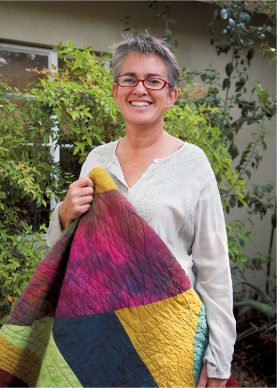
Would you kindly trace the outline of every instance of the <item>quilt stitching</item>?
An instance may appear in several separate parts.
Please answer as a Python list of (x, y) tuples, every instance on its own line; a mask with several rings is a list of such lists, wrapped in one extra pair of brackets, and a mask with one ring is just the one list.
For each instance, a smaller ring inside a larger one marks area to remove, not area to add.
[[(181, 351), (180, 342), (187, 341), (191, 349), (191, 339), (180, 338), (181, 329), (185, 325), (193, 333), (195, 329), (191, 319), (198, 319), (198, 314), (193, 305), (196, 301), (186, 296), (186, 292), (191, 289), (191, 285), (179, 264), (157, 234), (145, 223), (119, 191), (113, 189), (95, 194), (95, 201), (89, 212), (73, 224), (63, 235), (38, 268), (12, 313), (12, 322), (18, 321), (24, 327), (30, 327), (30, 333), (25, 334), (7, 329), (18, 343), (27, 346), (44, 346), (44, 340), (38, 337), (45, 332), (41, 329), (30, 326), (30, 322), (40, 323), (38, 319), (55, 313), (53, 329), (50, 333), (49, 345), (43, 358), (44, 372), (50, 376), (42, 375), (39, 384), (52, 384), (58, 388), (60, 380), (72, 388), (78, 379), (83, 386), (89, 386), (92, 382), (97, 386), (118, 386), (118, 382), (124, 386), (156, 386), (155, 376), (160, 375), (160, 381), (168, 385), (176, 367), (171, 359), (172, 342), (167, 335), (170, 329), (176, 340), (174, 353)], [(19, 368), (30, 374), (32, 370), (27, 358), (21, 360)], [(157, 363), (157, 357), (168, 362), (169, 368), (163, 363)], [(67, 379), (67, 368), (73, 373)], [(134, 323), (129, 326), (128, 319), (132, 319)], [(142, 355), (147, 348), (147, 357)], [(17, 356), (22, 352), (19, 347)]]
[[(105, 301), (108, 305), (109, 304), (108, 299), (103, 298), (105, 297), (99, 293), (95, 290), (103, 299), (105, 299)], [(80, 277), (83, 281), (87, 283), (87, 281), (83, 278), (81, 277), (79, 273), (75, 273), (75, 275)], [(95, 279), (93, 279), (94, 281), (95, 282), (100, 284), (101, 286), (106, 288), (107, 287), (103, 284), (99, 282)], [(119, 302), (119, 297), (115, 295), (114, 296)], [(94, 289), (94, 287), (92, 285), (88, 284), (90, 286)], [(112, 306), (110, 306), (112, 312), (113, 309)], [(82, 271), (82, 268), (77, 269), (81, 271)], [(114, 282), (115, 285), (118, 286), (117, 283)], [(91, 308), (88, 304), (87, 307)], [(73, 280), (71, 276), (69, 277)], [(100, 304), (99, 305), (98, 303), (99, 307), (101, 307)], [(78, 284), (77, 284), (78, 286), (80, 285)], [(112, 280), (111, 281), (112, 283)]]
[[(90, 323), (90, 327), (86, 328), (89, 330), (93, 333), (95, 333), (95, 330), (99, 332), (99, 331), (97, 327), (93, 322), (93, 328), (92, 330), (91, 323), (91, 322), (88, 317), (83, 317)], [(123, 368), (119, 368), (119, 366), (111, 357), (110, 359), (109, 357), (110, 361), (109, 367), (110, 366), (114, 363), (114, 364), (122, 373), (121, 369)], [(110, 347), (113, 347), (115, 353), (119, 355), (119, 354), (113, 346), (112, 346), (113, 344), (105, 339), (104, 340), (108, 345)], [(107, 378), (112, 382), (109, 377), (103, 369), (99, 363), (98, 365), (100, 369), (106, 374)], [(101, 320), (102, 320), (101, 316), (102, 317), (106, 316), (106, 314), (98, 314), (97, 317)], [(123, 346), (127, 352), (129, 354), (130, 354), (124, 343), (123, 344), (121, 340), (121, 346)], [(105, 325), (108, 325), (111, 330), (116, 334), (116, 331), (107, 324), (110, 322), (105, 322)], [(70, 325), (71, 318), (70, 318), (66, 320), (66, 325)], [(128, 373), (135, 376), (133, 377), (136, 378), (137, 377), (133, 374), (135, 373), (136, 374), (138, 372), (132, 372)], [(125, 368), (129, 370), (128, 366), (124, 363)], [(71, 328), (74, 332), (74, 329), (71, 325)], [(125, 380), (128, 376), (124, 376)], [(94, 358), (95, 357), (92, 353), (92, 357)], [(121, 365), (122, 363), (123, 362), (121, 358)], [(75, 334), (78, 335), (77, 331)], [(88, 384), (91, 382), (87, 382)], [(127, 338), (126, 334), (125, 337)], [(114, 386), (114, 384), (111, 385)]]
[[(119, 270), (123, 272), (128, 276), (131, 278), (134, 278), (130, 275), (132, 274), (129, 274), (125, 271), (119, 266), (115, 263), (113, 263), (117, 268)], [(128, 290), (125, 289), (118, 284), (116, 283), (111, 279), (109, 280), (113, 282), (124, 291), (128, 293)], [(95, 263), (94, 262), (94, 266), (100, 271), (108, 277), (109, 277), (106, 272), (102, 271), (100, 268), (95, 265)], [(125, 256), (121, 254), (121, 255), (125, 260), (125, 261), (127, 260)], [(106, 256), (105, 256), (108, 261), (110, 259)], [(138, 301), (136, 302), (141, 302), (141, 301), (136, 299)], [(87, 239), (84, 235), (83, 237)], [(104, 256), (102, 253), (102, 257)], [(88, 242), (90, 241), (88, 240), (87, 240)], [(142, 285), (141, 283), (140, 285)], [(80, 253), (81, 255), (81, 252)]]
[[(85, 364), (86, 359), (85, 358), (83, 354), (79, 352), (79, 350), (74, 343), (71, 342), (71, 346), (72, 346), (74, 350), (75, 347), (75, 351), (78, 353), (79, 357), (78, 361), (80, 361), (80, 367), (78, 364), (77, 367), (78, 369), (82, 370), (82, 364)], [(86, 386), (89, 386), (89, 381), (84, 377), (86, 376), (82, 377), (86, 380)], [(59, 344), (59, 347), (62, 349), (65, 347), (61, 344)], [(73, 365), (72, 363), (72, 368), (74, 368), (74, 367), (75, 362)], [(66, 322), (67, 324), (69, 323), (67, 322)]]
[[(111, 243), (107, 240), (109, 243), (111, 245), (116, 248), (121, 255), (127, 260), (128, 260), (124, 254), (117, 249), (119, 248), (116, 247)], [(90, 244), (94, 247), (96, 246), (90, 241), (89, 241), (85, 235), (82, 235), (88, 242)], [(166, 251), (164, 255), (160, 257), (160, 260), (164, 259), (168, 254)], [(100, 233), (101, 232), (96, 231), (96, 233), (98, 233), (105, 239), (107, 238)], [(157, 263), (153, 262), (152, 262), (153, 264), (161, 267), (161, 265)], [(120, 270), (123, 271), (124, 271), (123, 269), (119, 267)], [(145, 257), (147, 257), (147, 255), (145, 252)], [(125, 242), (128, 244), (129, 244), (126, 240)], [(139, 269), (140, 271), (140, 267), (136, 267)], [(125, 273), (128, 275), (129, 275), (126, 271)], [(143, 275), (147, 276), (149, 275), (145, 274)], [(145, 244), (145, 248), (147, 245), (148, 244)], [(116, 263), (112, 263), (115, 265), (116, 265)], [(138, 252), (141, 254), (141, 252), (137, 251)]]

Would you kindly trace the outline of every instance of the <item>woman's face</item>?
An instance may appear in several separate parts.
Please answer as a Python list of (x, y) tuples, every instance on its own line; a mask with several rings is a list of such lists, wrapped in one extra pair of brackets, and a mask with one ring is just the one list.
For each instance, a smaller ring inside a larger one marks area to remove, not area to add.
[[(141, 81), (134, 87), (121, 87), (116, 84), (113, 85), (113, 94), (116, 101), (125, 120), (126, 125), (126, 129), (133, 125), (163, 125), (164, 111), (173, 105), (177, 97), (177, 88), (172, 89), (169, 93), (169, 87), (167, 86), (160, 90), (150, 90), (145, 88)], [(160, 78), (168, 82), (168, 71), (164, 62), (157, 56), (153, 54), (143, 54), (131, 53), (125, 57), (122, 63), (120, 71), (120, 75), (133, 75), (139, 79), (154, 78)]]

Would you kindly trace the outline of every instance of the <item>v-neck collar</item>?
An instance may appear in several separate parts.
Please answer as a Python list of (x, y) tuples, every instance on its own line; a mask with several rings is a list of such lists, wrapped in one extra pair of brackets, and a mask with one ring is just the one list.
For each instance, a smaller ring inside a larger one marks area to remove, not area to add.
[(136, 187), (142, 180), (142, 179), (146, 178), (150, 169), (152, 169), (155, 164), (166, 161), (174, 156), (185, 148), (186, 142), (177, 150), (173, 153), (163, 158), (157, 158), (152, 161), (152, 162), (141, 176), (137, 181), (132, 187), (129, 187), (125, 179), (121, 165), (118, 158), (116, 154), (116, 150), (118, 146), (120, 139), (119, 139), (114, 142), (113, 152), (111, 160), (107, 167), (109, 168), (110, 173), (111, 173), (118, 178), (117, 179), (129, 190), (127, 191), (131, 191), (136, 188)]

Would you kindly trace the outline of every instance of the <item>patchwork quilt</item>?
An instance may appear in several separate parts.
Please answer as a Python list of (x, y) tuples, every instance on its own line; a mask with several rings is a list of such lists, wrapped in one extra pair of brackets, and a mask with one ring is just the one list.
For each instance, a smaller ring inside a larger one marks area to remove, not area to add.
[(192, 288), (189, 279), (165, 244), (153, 230), (136, 212), (132, 206), (120, 192), (105, 170), (96, 167), (89, 175), (96, 185), (93, 204), (88, 212), (73, 223), (62, 235), (37, 268), (32, 278), (11, 312), (0, 332), (0, 387), (27, 387), (195, 387), (199, 378), (201, 362), (208, 340), (208, 332), (204, 306)]

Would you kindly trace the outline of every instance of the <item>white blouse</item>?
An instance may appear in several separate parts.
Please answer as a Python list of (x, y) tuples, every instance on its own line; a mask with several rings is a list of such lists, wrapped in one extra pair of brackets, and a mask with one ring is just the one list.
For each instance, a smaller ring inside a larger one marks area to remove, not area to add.
[[(232, 285), (229, 262), (226, 230), (223, 210), (216, 180), (213, 171), (205, 154), (199, 147), (186, 143), (176, 152), (164, 158), (154, 159), (152, 163), (133, 187), (129, 188), (126, 182), (119, 162), (115, 153), (118, 141), (95, 148), (91, 151), (82, 167), (80, 178), (88, 175), (94, 167), (103, 167), (112, 178), (121, 192), (135, 208), (137, 212), (155, 231), (166, 244), (187, 274), (193, 287), (205, 305), (209, 330), (209, 343), (202, 362), (208, 362), (208, 377), (223, 379), (230, 377), (230, 370), (236, 335), (235, 321), (233, 313)], [(48, 232), (47, 241), (49, 245), (53, 246), (61, 234), (61, 229), (58, 212), (59, 204), (53, 214)]]

